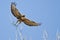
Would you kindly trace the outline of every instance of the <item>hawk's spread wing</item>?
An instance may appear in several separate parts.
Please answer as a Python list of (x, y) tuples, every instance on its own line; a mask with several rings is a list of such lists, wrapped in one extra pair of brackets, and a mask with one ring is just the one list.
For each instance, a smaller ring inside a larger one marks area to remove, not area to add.
[(35, 22), (25, 18), (23, 21), (26, 25), (31, 26), (38, 26), (42, 24), (40, 24)]
[(25, 17), (25, 16), (20, 14), (20, 13), (16, 7), (16, 4), (15, 3), (11, 3), (11, 11), (14, 16), (18, 19), (25, 23), (26, 25), (31, 26), (38, 26), (42, 24), (37, 23), (26, 18)]
[(16, 4), (15, 3), (11, 3), (11, 11), (14, 16), (18, 19), (22, 16), (16, 7)]

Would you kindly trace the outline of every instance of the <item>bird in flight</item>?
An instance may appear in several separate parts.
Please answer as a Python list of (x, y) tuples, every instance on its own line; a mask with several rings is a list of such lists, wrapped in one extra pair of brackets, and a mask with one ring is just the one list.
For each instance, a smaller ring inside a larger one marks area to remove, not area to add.
[(41, 25), (41, 23), (37, 23), (26, 18), (24, 14), (23, 16), (18, 10), (16, 7), (16, 4), (12, 2), (11, 5), (11, 13), (17, 18), (17, 22), (15, 22), (20, 24), (22, 22), (29, 26), (37, 26)]

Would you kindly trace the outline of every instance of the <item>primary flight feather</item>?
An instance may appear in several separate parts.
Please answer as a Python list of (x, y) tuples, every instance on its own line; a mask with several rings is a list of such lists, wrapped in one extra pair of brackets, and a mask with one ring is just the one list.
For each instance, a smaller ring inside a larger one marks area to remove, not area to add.
[(27, 25), (30, 26), (37, 26), (41, 25), (41, 23), (37, 23), (26, 18), (24, 14), (23, 16), (18, 10), (16, 7), (16, 4), (15, 3), (11, 3), (11, 11), (14, 16), (18, 19), (17, 24), (19, 21), (19, 23), (23, 22)]

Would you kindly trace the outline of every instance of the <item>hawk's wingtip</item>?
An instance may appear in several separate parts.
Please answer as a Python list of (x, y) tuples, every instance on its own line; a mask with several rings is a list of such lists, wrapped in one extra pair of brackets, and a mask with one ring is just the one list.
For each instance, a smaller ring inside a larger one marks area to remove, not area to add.
[(11, 5), (15, 5), (16, 7), (16, 2), (11, 2)]
[(38, 23), (38, 26), (41, 26), (42, 23)]

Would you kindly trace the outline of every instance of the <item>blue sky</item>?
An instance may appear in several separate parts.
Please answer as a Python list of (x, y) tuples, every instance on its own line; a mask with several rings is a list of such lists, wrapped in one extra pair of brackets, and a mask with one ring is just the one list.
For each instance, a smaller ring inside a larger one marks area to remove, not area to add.
[[(24, 37), (26, 37), (27, 40), (31, 39), (34, 40), (43, 40), (43, 32), (46, 30), (48, 34), (48, 40), (56, 40), (56, 36), (57, 28), (60, 33), (60, 0), (0, 0), (0, 40), (9, 40), (10, 37), (12, 40), (15, 40), (16, 31), (16, 27), (14, 26), (12, 25), (14, 24), (11, 24), (14, 20), (14, 23), (18, 20), (11, 14), (11, 12), (10, 8), (11, 2), (16, 2), (18, 10), (23, 14), (25, 14), (28, 19), (41, 23), (40, 22), (43, 24), (41, 26), (35, 27), (30, 27), (26, 25), (23, 23), (22, 22), (19, 26), (19, 28), (23, 27), (23, 29), (21, 31)], [(19, 39), (19, 38), (18, 37), (18, 39)]]

